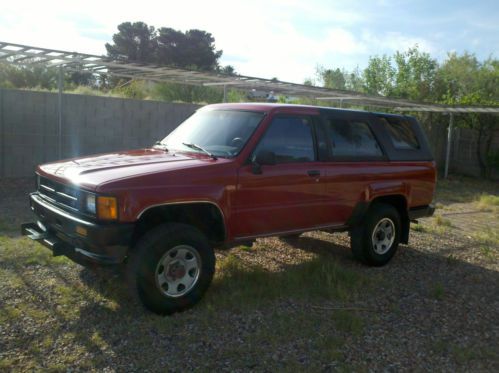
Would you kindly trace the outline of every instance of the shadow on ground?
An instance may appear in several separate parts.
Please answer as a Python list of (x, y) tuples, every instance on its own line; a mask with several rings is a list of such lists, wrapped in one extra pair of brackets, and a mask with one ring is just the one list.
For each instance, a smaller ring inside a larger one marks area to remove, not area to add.
[[(14, 337), (1, 340), (0, 351), (7, 351), (29, 345), (39, 346), (28, 353), (34, 367), (48, 367), (47, 361), (56, 361), (66, 338), (75, 359), (63, 360), (62, 367), (74, 366), (82, 368), (142, 370), (181, 370), (221, 368), (266, 370), (270, 367), (292, 369), (297, 368), (337, 369), (342, 366), (365, 368), (399, 367), (469, 369), (497, 368), (498, 309), (499, 273), (453, 258), (450, 254), (466, 247), (455, 247), (435, 254), (403, 245), (391, 264), (383, 268), (366, 268), (354, 262), (347, 246), (326, 240), (307, 236), (285, 242), (294, 249), (313, 253), (313, 258), (301, 264), (287, 265), (283, 271), (273, 272), (248, 267), (228, 253), (222, 253), (221, 260), (232, 260), (199, 305), (184, 313), (166, 317), (156, 316), (131, 303), (124, 288), (122, 276), (112, 271), (96, 273), (72, 264), (50, 264), (45, 269), (57, 287), (47, 289), (44, 284), (35, 284), (38, 268), (21, 265), (18, 260), (2, 258), (0, 267), (14, 272), (22, 282), (18, 288), (19, 297), (28, 299), (33, 310), (38, 310), (49, 323), (50, 328), (43, 330), (22, 327), (10, 330)], [(396, 344), (379, 356), (376, 346), (387, 342)], [(78, 276), (68, 278), (68, 271), (78, 271)], [(60, 299), (58, 288), (65, 289)], [(418, 351), (419, 357), (414, 356), (413, 351)]]

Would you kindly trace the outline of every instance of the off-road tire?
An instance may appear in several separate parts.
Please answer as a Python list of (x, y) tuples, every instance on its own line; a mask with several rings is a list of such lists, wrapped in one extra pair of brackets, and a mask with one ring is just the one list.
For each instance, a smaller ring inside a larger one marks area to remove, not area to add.
[[(352, 229), (350, 233), (351, 237), (351, 248), (355, 258), (365, 264), (373, 266), (382, 266), (388, 263), (396, 253), (400, 241), (401, 231), (401, 227), (400, 214), (394, 206), (380, 203), (374, 203), (370, 208), (364, 220), (356, 227)], [(387, 251), (381, 254), (376, 251), (373, 242), (373, 232), (380, 222), (386, 222), (388, 226), (392, 221), (394, 228), (394, 237), (393, 242), (390, 246), (386, 248)]]
[[(189, 225), (174, 223), (170, 223), (157, 226), (143, 235), (131, 251), (126, 264), (126, 274), (129, 291), (133, 299), (142, 303), (146, 308), (155, 313), (165, 315), (185, 310), (193, 306), (200, 300), (211, 283), (215, 270), (215, 257), (213, 249), (204, 235), (197, 229)], [(176, 297), (169, 296), (162, 291), (157, 283), (157, 269), (161, 260), (168, 251), (181, 245), (187, 245), (196, 250), (200, 261), (198, 277), (192, 288), (186, 294)]]

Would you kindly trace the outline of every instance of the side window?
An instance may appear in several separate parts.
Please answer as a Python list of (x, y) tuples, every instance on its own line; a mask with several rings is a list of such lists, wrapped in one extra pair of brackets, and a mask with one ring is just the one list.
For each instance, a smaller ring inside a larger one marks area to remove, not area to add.
[(322, 122), (317, 124), (315, 128), (316, 128), (317, 147), (318, 153), (318, 160), (321, 161), (326, 161), (330, 158), (329, 154), (328, 141), (327, 139), (328, 135), (326, 131), (326, 129)]
[(410, 123), (405, 120), (401, 118), (385, 117), (380, 117), (381, 120), (388, 132), (393, 145), (397, 149), (403, 150), (412, 149), (419, 149), (419, 143), (411, 127)]
[(271, 151), (275, 153), (277, 163), (304, 162), (309, 162), (314, 161), (315, 157), (312, 129), (312, 124), (309, 119), (301, 117), (278, 117), (273, 120), (256, 149), (255, 153), (261, 150)]
[(379, 145), (376, 140), (367, 123), (358, 121), (352, 121), (337, 119), (328, 119), (327, 122), (328, 126), (328, 130), (332, 148), (332, 152), (333, 158), (354, 158), (377, 157), (381, 157), (383, 154)]

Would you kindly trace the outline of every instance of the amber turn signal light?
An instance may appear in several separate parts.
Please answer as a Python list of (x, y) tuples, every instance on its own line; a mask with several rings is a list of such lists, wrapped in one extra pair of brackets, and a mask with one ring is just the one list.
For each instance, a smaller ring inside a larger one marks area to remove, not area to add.
[(117, 201), (115, 197), (111, 197), (99, 196), (97, 200), (97, 215), (99, 219), (108, 220), (115, 220), (118, 218), (118, 214)]

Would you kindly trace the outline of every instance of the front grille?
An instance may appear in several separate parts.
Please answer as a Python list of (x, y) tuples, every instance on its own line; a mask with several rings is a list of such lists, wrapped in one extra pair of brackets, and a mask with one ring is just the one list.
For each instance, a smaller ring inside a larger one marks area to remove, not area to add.
[(81, 203), (81, 193), (79, 189), (59, 183), (44, 177), (40, 177), (40, 180), (38, 188), (38, 192), (46, 199), (55, 204), (73, 211), (78, 211), (80, 207)]

